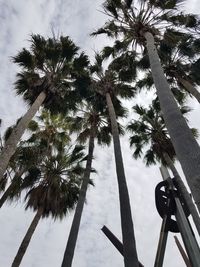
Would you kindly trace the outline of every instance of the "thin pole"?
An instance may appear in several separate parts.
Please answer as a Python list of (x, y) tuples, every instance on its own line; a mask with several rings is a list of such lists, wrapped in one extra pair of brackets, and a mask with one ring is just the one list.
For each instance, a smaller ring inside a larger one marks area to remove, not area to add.
[(119, 239), (104, 225), (101, 230), (102, 230), (102, 231), (110, 241), (120, 253), (123, 257), (123, 245)]
[[(199, 247), (194, 236), (192, 232), (189, 224), (184, 212), (180, 201), (178, 197), (174, 194), (174, 198), (176, 206), (176, 210), (175, 215), (178, 226), (188, 255), (193, 267), (199, 267), (200, 259), (200, 252)], [(173, 184), (170, 177), (168, 170), (163, 166), (160, 168), (163, 179), (168, 181), (169, 185), (171, 188), (173, 194)]]
[[(156, 257), (154, 265), (154, 267), (162, 267), (163, 265), (165, 253), (167, 241), (168, 235), (168, 230), (166, 228), (168, 220), (168, 216), (171, 216), (168, 214), (166, 214), (163, 219), (162, 222), (160, 233), (159, 241), (157, 250)], [(161, 173), (163, 177), (168, 175), (165, 173), (165, 169), (160, 168)], [(169, 207), (170, 203), (170, 199), (168, 199), (167, 202), (167, 207)]]
[(200, 220), (199, 213), (194, 203), (192, 198), (182, 180), (174, 164), (171, 159), (167, 153), (163, 153), (164, 158), (169, 168), (172, 172), (174, 179), (174, 180), (176, 183), (176, 187), (178, 191), (182, 196), (192, 217), (193, 220), (199, 235), (200, 237)]
[[(124, 256), (123, 249), (123, 245), (119, 239), (104, 225), (101, 230), (102, 230), (102, 231), (110, 241), (120, 253), (123, 257)], [(144, 267), (144, 265), (139, 262), (139, 267)]]
[(154, 265), (154, 267), (162, 267), (163, 265), (164, 258), (166, 247), (167, 240), (168, 236), (168, 231), (166, 231), (167, 215), (165, 215), (162, 221), (161, 229), (160, 234), (158, 246), (157, 250), (156, 257)]
[(178, 236), (174, 236), (175, 242), (179, 250), (181, 255), (182, 255), (182, 257), (187, 267), (192, 267), (192, 266), (187, 256), (187, 255), (184, 250), (177, 237)]

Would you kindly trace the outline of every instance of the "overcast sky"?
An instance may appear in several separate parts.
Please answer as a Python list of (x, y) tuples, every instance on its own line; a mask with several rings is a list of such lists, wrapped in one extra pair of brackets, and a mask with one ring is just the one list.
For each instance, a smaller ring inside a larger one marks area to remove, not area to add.
[[(95, 52), (108, 42), (104, 37), (91, 39), (88, 34), (97, 27), (103, 25), (104, 15), (98, 11), (102, 2), (101, 0), (72, 0), (0, 0), (0, 23), (1, 27), (0, 38), (0, 97), (0, 117), (3, 121), (3, 128), (14, 123), (25, 111), (26, 107), (20, 97), (16, 97), (13, 90), (13, 83), (15, 78), (16, 68), (11, 62), (10, 57), (23, 47), (28, 45), (28, 40), (31, 33), (37, 33), (47, 36), (51, 36), (52, 30), (57, 34), (69, 35), (74, 41), (92, 57)], [(94, 167), (98, 170), (98, 175), (94, 175), (95, 187), (89, 189), (87, 197), (87, 204), (84, 209), (78, 241), (74, 259), (73, 267), (108, 267), (112, 266), (119, 267), (123, 266), (123, 260), (121, 256), (100, 231), (101, 227), (105, 224), (121, 239), (118, 196), (113, 151), (113, 147), (101, 149), (96, 148)], [(128, 137), (123, 137), (122, 146), (126, 173), (130, 196), (139, 257), (141, 262), (147, 267), (153, 266), (161, 223), (161, 219), (157, 213), (154, 202), (154, 188), (161, 179), (158, 167), (145, 168), (143, 162), (133, 160), (128, 142)], [(61, 222), (55, 222), (50, 219), (42, 220), (37, 227), (30, 245), (22, 262), (21, 267), (60, 267), (71, 223), (73, 212)], [(34, 215), (31, 211), (25, 213), (23, 201), (17, 204), (5, 205), (0, 211), (0, 229), (1, 234), (0, 251), (0, 267), (9, 267), (16, 253), (20, 243)], [(175, 245), (172, 234), (170, 234), (164, 265), (166, 267), (182, 267), (184, 264)], [(199, 107), (194, 100), (191, 106), (195, 109), (190, 117), (191, 123), (200, 129), (200, 125), (198, 117)], [(186, 5), (186, 10), (191, 12), (200, 13), (200, 4), (198, 0), (190, 0)], [(144, 94), (136, 99), (141, 103), (149, 103), (149, 97)]]

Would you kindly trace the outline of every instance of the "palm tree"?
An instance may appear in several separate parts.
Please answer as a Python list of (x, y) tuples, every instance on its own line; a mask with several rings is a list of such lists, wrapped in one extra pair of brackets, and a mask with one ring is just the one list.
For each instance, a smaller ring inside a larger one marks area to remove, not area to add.
[[(39, 222), (42, 217), (49, 217), (50, 215), (54, 218), (63, 218), (69, 210), (73, 208), (78, 199), (81, 176), (84, 170), (81, 166), (81, 162), (84, 158), (83, 147), (81, 146), (69, 147), (64, 149), (56, 154), (52, 153), (43, 158), (43, 161), (37, 166), (38, 170), (37, 178), (34, 184), (26, 195), (27, 205), (26, 203), (26, 208), (32, 208), (36, 213), (31, 224), (26, 233), (13, 262), (11, 267), (18, 267), (20, 264), (30, 242), (32, 236)], [(29, 173), (25, 179), (30, 179), (31, 174)]]
[(200, 150), (199, 146), (185, 120), (176, 102), (165, 77), (163, 69), (156, 49), (155, 42), (158, 43), (163, 32), (163, 28), (170, 27), (174, 27), (175, 29), (182, 29), (187, 32), (192, 30), (193, 24), (187, 23), (188, 15), (181, 14), (182, 22), (179, 15), (179, 5), (184, 1), (176, 1), (172, 0), (166, 1), (158, 1), (154, 0), (150, 1), (138, 1), (138, 5), (131, 0), (129, 1), (122, 0), (118, 1), (112, 0), (108, 0), (103, 3), (104, 12), (109, 16), (110, 20), (100, 29), (92, 34), (95, 35), (104, 33), (113, 38), (117, 38), (118, 48), (119, 53), (125, 50), (132, 50), (133, 47), (138, 45), (142, 50), (145, 46), (149, 58), (152, 74), (164, 119), (172, 141), (177, 156), (180, 162), (194, 198), (200, 212)]
[[(96, 60), (95, 64), (91, 67), (91, 71), (93, 74), (93, 81), (92, 85), (93, 89), (98, 92), (105, 97), (109, 115), (110, 120), (114, 146), (114, 151), (115, 157), (117, 178), (118, 182), (119, 194), (120, 206), (121, 220), (122, 234), (124, 250), (124, 262), (126, 267), (133, 267), (139, 266), (136, 248), (135, 238), (129, 197), (124, 168), (122, 155), (120, 142), (118, 124), (116, 118), (116, 111), (121, 108), (120, 101), (117, 96), (124, 98), (131, 98), (135, 94), (134, 88), (127, 83), (120, 81), (118, 77), (116, 72), (112, 71), (112, 69), (108, 67), (105, 71), (103, 68), (102, 59), (101, 55), (96, 55)], [(126, 80), (124, 76), (121, 80)]]
[[(62, 151), (63, 145), (70, 141), (69, 132), (69, 125), (64, 116), (59, 114), (53, 115), (48, 111), (43, 109), (40, 116), (37, 116), (37, 121), (32, 120), (29, 124), (27, 133), (31, 132), (31, 135), (25, 140), (20, 142), (13, 156), (12, 156), (8, 166), (11, 171), (7, 170), (7, 174), (4, 178), (1, 183), (1, 187), (4, 192), (0, 199), (0, 208), (2, 207), (6, 200), (12, 200), (20, 197), (21, 193), (26, 187), (31, 185), (35, 181), (32, 178), (37, 176), (37, 170), (35, 168), (40, 162), (44, 156), (54, 151)], [(14, 126), (7, 129), (4, 135), (5, 143), (11, 134)], [(29, 171), (29, 179), (24, 179), (24, 175)], [(6, 184), (9, 179), (11, 180), (9, 185), (5, 191)]]
[(75, 117), (69, 117), (70, 127), (72, 132), (78, 132), (77, 141), (81, 143), (85, 143), (89, 140), (88, 148), (87, 161), (82, 183), (81, 187), (78, 201), (75, 212), (66, 247), (62, 263), (62, 267), (68, 267), (72, 266), (73, 257), (77, 240), (82, 214), (86, 197), (87, 190), (90, 179), (90, 176), (92, 168), (93, 152), (94, 152), (95, 140), (96, 139), (99, 145), (109, 145), (111, 140), (111, 132), (109, 122), (105, 112), (105, 106), (103, 105), (104, 101), (103, 97), (94, 92), (92, 96), (77, 107), (78, 113)]
[[(61, 36), (58, 40), (54, 38), (50, 38), (46, 39), (39, 35), (31, 35), (31, 46), (29, 50), (23, 48), (12, 60), (19, 65), (23, 70), (17, 74), (17, 80), (15, 83), (15, 88), (18, 95), (23, 95), (24, 100), (30, 104), (31, 106), (24, 116), (19, 120), (16, 127), (14, 128), (12, 133), (6, 142), (4, 147), (1, 152), (0, 159), (0, 179), (2, 179), (3, 174), (4, 174), (10, 159), (16, 150), (17, 144), (22, 136), (29, 123), (38, 110), (41, 105), (47, 108), (53, 112), (59, 112), (64, 108), (66, 109), (73, 108), (73, 101), (72, 95), (74, 95), (75, 91), (72, 85), (80, 73), (88, 63), (87, 57), (82, 53), (78, 56), (78, 48), (69, 37), (65, 37)], [(62, 101), (66, 105), (61, 105)], [(78, 95), (76, 92), (76, 98)]]
[[(147, 166), (149, 166), (158, 162), (162, 164), (167, 165), (171, 170), (173, 174), (178, 187), (179, 187), (181, 193), (187, 204), (196, 226), (200, 236), (200, 219), (198, 213), (194, 204), (186, 188), (175, 167), (173, 163), (176, 158), (175, 150), (174, 149), (168, 133), (157, 101), (155, 99), (151, 105), (148, 109), (138, 105), (134, 105), (133, 109), (139, 117), (135, 120), (131, 121), (127, 127), (128, 130), (133, 134), (130, 138), (130, 144), (134, 149), (133, 157), (137, 159), (141, 157), (144, 153), (144, 160)], [(181, 109), (182, 113), (185, 114), (191, 110), (186, 107), (182, 106)], [(197, 138), (197, 130), (193, 128), (192, 131)]]

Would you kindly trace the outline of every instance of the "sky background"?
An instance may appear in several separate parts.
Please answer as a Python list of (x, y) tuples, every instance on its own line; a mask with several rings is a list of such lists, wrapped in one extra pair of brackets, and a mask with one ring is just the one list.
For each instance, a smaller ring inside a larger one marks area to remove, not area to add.
[[(3, 129), (12, 124), (28, 109), (20, 97), (16, 97), (13, 88), (17, 68), (11, 62), (11, 56), (15, 55), (22, 47), (28, 46), (28, 40), (31, 33), (39, 33), (46, 37), (51, 35), (52, 31), (56, 34), (69, 35), (74, 41), (78, 45), (92, 57), (96, 51), (108, 43), (105, 37), (90, 38), (89, 33), (103, 24), (105, 18), (103, 14), (99, 12), (102, 0), (75, 0), (71, 1), (67, 0), (0, 0), (0, 57), (1, 61), (0, 68), (0, 117), (3, 121)], [(94, 166), (99, 173), (93, 177), (96, 186), (88, 189), (87, 202), (84, 209), (79, 236), (74, 258), (73, 267), (108, 267), (112, 266), (119, 267), (124, 266), (122, 257), (105, 237), (100, 230), (104, 223), (121, 240), (118, 194), (113, 153), (113, 146), (102, 149), (98, 147), (95, 151), (95, 157)], [(140, 261), (147, 267), (153, 266), (161, 223), (161, 219), (157, 213), (154, 202), (154, 188), (161, 179), (158, 167), (145, 168), (142, 160), (136, 161), (132, 158), (127, 135), (121, 139), (128, 186), (130, 195), (138, 252)], [(73, 211), (61, 222), (54, 222), (51, 218), (41, 220), (36, 230), (20, 267), (60, 267), (73, 215)], [(24, 212), (24, 204), (22, 200), (15, 204), (6, 204), (0, 211), (0, 267), (10, 267), (22, 239), (34, 215), (31, 211)], [(180, 267), (184, 264), (175, 245), (172, 234), (170, 234), (164, 265), (166, 267)], [(190, 125), (200, 129), (199, 116), (199, 105), (194, 101), (190, 101), (194, 110), (190, 116)], [(198, 0), (186, 1), (185, 9), (189, 12), (200, 13), (200, 4)], [(136, 98), (137, 102), (147, 104), (150, 100), (150, 96), (144, 93)]]

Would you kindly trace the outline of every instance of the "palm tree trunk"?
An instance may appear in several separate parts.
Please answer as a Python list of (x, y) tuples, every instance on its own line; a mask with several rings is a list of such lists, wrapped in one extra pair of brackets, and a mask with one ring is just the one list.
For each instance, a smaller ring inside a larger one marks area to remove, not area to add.
[(120, 142), (119, 135), (118, 127), (117, 123), (116, 116), (112, 101), (109, 93), (106, 93), (106, 99), (110, 117), (112, 130), (115, 158), (116, 166), (116, 170), (118, 182), (119, 194), (120, 207), (121, 219), (122, 235), (124, 250), (124, 259), (125, 267), (139, 267), (139, 264), (137, 255), (135, 238), (132, 218), (131, 211), (129, 196), (126, 180), (124, 169), (123, 161)]
[(12, 181), (10, 184), (3, 194), (0, 199), (0, 208), (1, 208), (9, 196), (12, 191), (13, 187)]
[(167, 162), (167, 165), (171, 170), (173, 174), (174, 178), (181, 193), (184, 199), (187, 204), (188, 208), (190, 212), (194, 222), (196, 226), (197, 231), (198, 231), (200, 237), (200, 218), (197, 210), (193, 202), (191, 197), (184, 184), (180, 176), (173, 163), (171, 159), (167, 153), (165, 153), (163, 154), (166, 164)]
[(200, 212), (200, 148), (178, 107), (178, 106), (170, 89), (164, 74), (157, 51), (154, 42), (154, 38), (152, 34), (147, 31), (144, 35), (147, 42), (147, 47), (151, 68), (153, 78), (157, 92), (166, 126), (169, 132), (175, 151), (183, 170), (195, 201), (195, 202)]
[(47, 95), (43, 92), (41, 92), (38, 96), (33, 104), (23, 117), (21, 118), (19, 122), (13, 130), (10, 136), (6, 142), (5, 145), (2, 150), (0, 156), (0, 180), (1, 180), (5, 172), (11, 157), (15, 153), (17, 145), (21, 138), (29, 123), (36, 113), (41, 105), (44, 101)]
[(200, 93), (190, 82), (179, 76), (177, 78), (178, 82), (180, 82), (189, 93), (196, 98), (196, 99), (200, 104)]
[(16, 267), (20, 266), (22, 260), (25, 253), (27, 249), (33, 234), (38, 224), (42, 214), (43, 210), (44, 209), (38, 209), (38, 210), (33, 219), (30, 226), (29, 227), (21, 244), (15, 257), (11, 267)]
[(86, 167), (80, 191), (79, 197), (74, 216), (67, 243), (63, 259), (62, 266), (63, 267), (71, 267), (72, 265), (73, 258), (79, 230), (83, 209), (86, 197), (86, 194), (90, 178), (90, 173), (91, 173), (93, 154), (94, 148), (95, 130), (95, 126), (91, 127), (91, 132), (89, 142), (88, 154), (87, 159)]
[(20, 171), (16, 173), (14, 177), (10, 183), (10, 184), (7, 188), (3, 194), (0, 199), (0, 208), (1, 208), (11, 193), (13, 189), (15, 181), (16, 178), (23, 175), (24, 171), (24, 169), (20, 169), (22, 170), (18, 170)]

